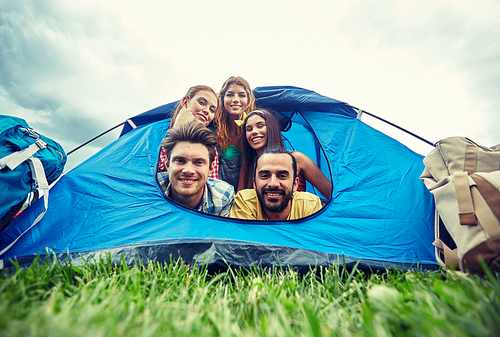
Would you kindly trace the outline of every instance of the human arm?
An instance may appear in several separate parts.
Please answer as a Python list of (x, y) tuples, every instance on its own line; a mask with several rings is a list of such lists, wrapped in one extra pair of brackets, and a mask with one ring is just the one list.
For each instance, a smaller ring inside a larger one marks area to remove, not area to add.
[(330, 181), (313, 161), (307, 156), (300, 152), (294, 151), (292, 154), (295, 158), (297, 162), (297, 167), (299, 172), (303, 174), (305, 179), (310, 183), (317, 189), (329, 200), (331, 199), (332, 189), (332, 184)]
[(230, 190), (232, 190), (231, 193), (228, 198), (227, 204), (224, 206), (219, 214), (220, 216), (224, 217), (228, 217), (230, 216), (230, 212), (232, 208), (233, 202), (234, 204), (235, 195), (233, 189)]

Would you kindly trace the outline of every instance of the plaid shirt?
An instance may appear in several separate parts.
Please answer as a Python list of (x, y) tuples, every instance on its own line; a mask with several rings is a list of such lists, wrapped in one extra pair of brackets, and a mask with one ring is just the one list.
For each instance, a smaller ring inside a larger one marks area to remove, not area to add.
[[(235, 197), (234, 188), (229, 184), (218, 179), (208, 178), (202, 199), (196, 210), (209, 214), (222, 216), (224, 217), (228, 217)], [(165, 195), (170, 198), (171, 190), (170, 184), (168, 178), (168, 172), (157, 172), (157, 177), (160, 187)]]
[[(208, 178), (218, 179), (219, 177), (219, 173), (218, 175), (219, 169), (218, 153), (216, 149), (215, 156), (215, 157), (208, 175)], [(163, 147), (161, 147), (160, 156), (158, 166), (158, 172), (166, 172), (166, 168), (164, 164), (166, 160), (166, 158), (165, 151)]]

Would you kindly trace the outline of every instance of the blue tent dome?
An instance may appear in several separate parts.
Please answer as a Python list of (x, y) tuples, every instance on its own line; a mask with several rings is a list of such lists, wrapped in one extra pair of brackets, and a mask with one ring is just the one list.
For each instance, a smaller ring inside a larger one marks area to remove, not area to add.
[[(284, 222), (246, 220), (222, 218), (187, 209), (164, 197), (159, 188), (155, 176), (161, 141), (168, 129), (169, 121), (166, 117), (176, 104), (171, 103), (146, 112), (131, 119), (138, 128), (124, 127), (120, 138), (62, 177), (50, 192), (49, 207), (42, 221), (21, 237), (1, 258), (5, 261), (16, 257), (22, 264), (30, 263), (36, 254), (50, 252), (89, 259), (106, 251), (117, 261), (122, 255), (129, 264), (136, 259), (164, 261), (180, 256), (189, 263), (208, 263), (211, 268), (289, 265), (300, 269), (312, 266), (327, 266), (337, 262), (351, 264), (359, 260), (362, 267), (381, 268), (394, 266), (405, 268), (417, 265), (432, 269), (437, 267), (433, 245), (434, 206), (432, 197), (419, 178), (424, 168), (421, 155), (415, 153), (402, 144), (358, 120), (354, 109), (345, 103), (297, 87), (262, 87), (254, 90), (258, 106), (271, 108), (287, 120), (288, 126), (283, 134), (287, 148), (302, 152), (314, 160), (333, 184), (332, 199), (320, 212), (303, 219)], [(28, 228), (43, 208), (43, 201), (38, 201), (15, 219), (0, 236), (0, 248), (6, 247)], [(317, 193), (312, 186), (308, 186), (308, 192)]]

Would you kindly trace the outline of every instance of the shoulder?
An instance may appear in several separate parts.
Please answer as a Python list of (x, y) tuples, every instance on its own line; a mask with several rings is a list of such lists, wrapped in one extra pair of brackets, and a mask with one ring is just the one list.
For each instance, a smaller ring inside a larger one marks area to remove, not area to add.
[(257, 198), (256, 191), (253, 189), (242, 189), (244, 190), (240, 190), (236, 195), (236, 198), (242, 201), (250, 201)]
[(308, 164), (313, 161), (309, 158), (309, 157), (302, 153), (297, 151), (292, 152), (292, 154), (295, 158), (298, 164)]
[(233, 186), (226, 182), (218, 179), (212, 178), (208, 178), (207, 183), (207, 187), (209, 190), (212, 196), (212, 198), (222, 198), (233, 199), (234, 197), (234, 190)]
[(235, 197), (234, 203), (232, 207), (230, 216), (234, 218), (246, 219), (261, 220), (263, 219), (261, 210), (255, 190), (251, 189), (245, 189), (238, 192)]
[(290, 219), (297, 219), (302, 218), (315, 213), (321, 209), (322, 207), (321, 201), (319, 197), (313, 194), (306, 192), (295, 192), (293, 195), (292, 204), (292, 208), (291, 212)]
[(294, 192), (293, 197), (294, 200), (299, 201), (306, 203), (314, 203), (318, 202), (321, 203), (321, 201), (319, 197), (318, 196), (308, 192)]
[(293, 151), (291, 154), (297, 159), (309, 158), (307, 156), (302, 153), (297, 151)]

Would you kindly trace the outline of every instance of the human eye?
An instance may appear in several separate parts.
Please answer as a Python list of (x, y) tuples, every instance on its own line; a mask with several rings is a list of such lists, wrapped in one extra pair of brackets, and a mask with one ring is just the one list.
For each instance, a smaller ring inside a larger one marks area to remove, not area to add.
[(280, 173), (279, 176), (280, 179), (287, 179), (289, 175), (288, 173)]
[(233, 93), (229, 92), (227, 94), (226, 92), (226, 97), (232, 97), (233, 95)]
[(262, 123), (258, 125), (258, 128), (261, 129), (266, 125), (263, 123)]
[(252, 131), (252, 127), (251, 126), (247, 126), (246, 128), (246, 132), (251, 132)]
[(242, 93), (244, 92), (240, 93), (239, 92), (239, 97), (243, 98), (246, 97), (246, 93)]
[(198, 103), (203, 106), (206, 104), (205, 101), (200, 99), (199, 101), (198, 99)]
[(213, 114), (214, 112), (215, 114), (216, 108), (212, 106), (210, 109), (210, 110)]
[(174, 159), (173, 161), (177, 164), (183, 164), (184, 162), (185, 161), (181, 158), (174, 158)]

